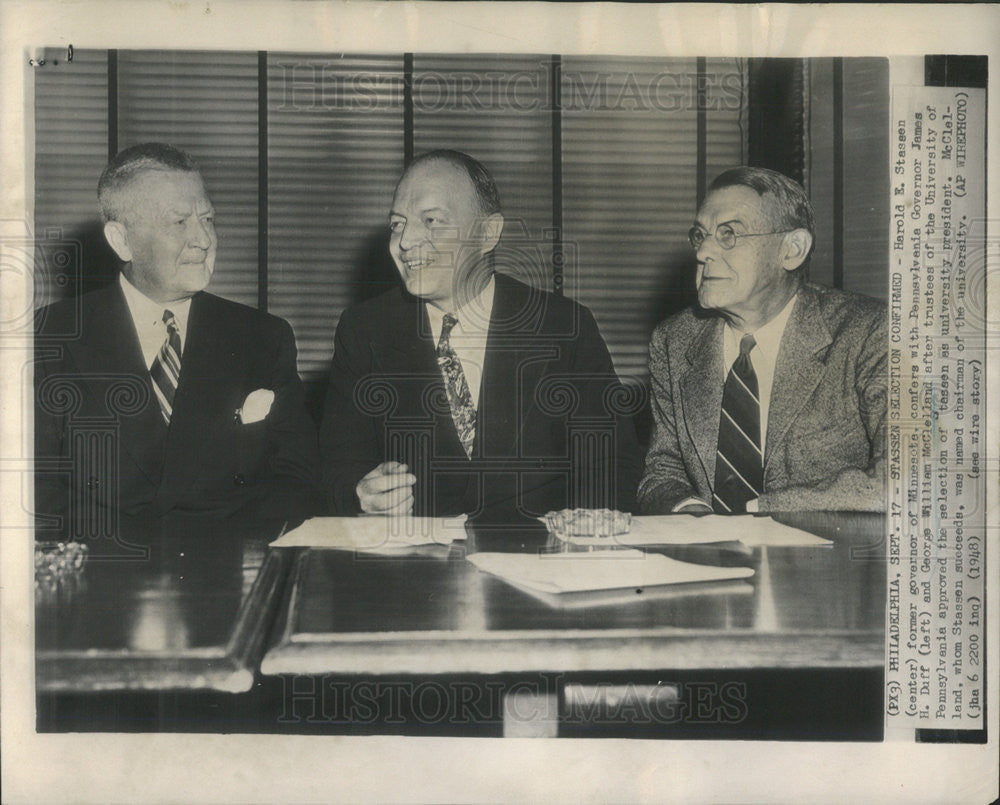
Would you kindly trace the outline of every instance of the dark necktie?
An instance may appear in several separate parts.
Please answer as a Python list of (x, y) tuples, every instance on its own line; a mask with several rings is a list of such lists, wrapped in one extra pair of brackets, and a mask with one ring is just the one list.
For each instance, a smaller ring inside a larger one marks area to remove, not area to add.
[(162, 319), (166, 327), (167, 335), (150, 369), (153, 384), (165, 422), (169, 425), (171, 419), (174, 397), (179, 380), (181, 365), (181, 345), (179, 329), (173, 313), (169, 310), (165, 310)]
[(747, 334), (740, 341), (740, 353), (728, 375), (724, 386), (719, 431), (713, 499), (713, 509), (719, 513), (745, 513), (747, 501), (759, 497), (763, 489), (763, 467), (760, 431), (760, 407), (757, 377), (750, 359), (750, 353), (755, 345), (754, 336)]
[(453, 420), (467, 457), (471, 457), (475, 437), (476, 417), (476, 410), (460, 360), (450, 343), (450, 333), (459, 320), (453, 315), (449, 313), (443, 317), (441, 335), (436, 349), (437, 360), (444, 378)]

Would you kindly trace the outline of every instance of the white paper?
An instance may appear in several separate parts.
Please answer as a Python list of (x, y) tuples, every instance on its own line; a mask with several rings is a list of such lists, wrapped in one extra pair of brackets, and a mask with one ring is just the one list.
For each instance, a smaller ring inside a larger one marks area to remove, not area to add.
[(436, 544), (447, 545), (466, 538), (465, 523), (466, 515), (454, 517), (381, 517), (371, 516), (349, 517), (317, 517), (306, 521), (300, 526), (275, 540), (270, 546), (279, 548), (302, 547), (359, 551), (369, 553), (394, 552), (400, 549)]
[(703, 544), (738, 541), (749, 547), (762, 546), (819, 546), (832, 545), (831, 541), (817, 536), (803, 530), (779, 523), (771, 518), (748, 515), (707, 515), (672, 514), (666, 515), (632, 516), (630, 533), (607, 537), (570, 537), (565, 540), (575, 545), (602, 545), (617, 544), (633, 546), (677, 545)]
[(566, 554), (477, 553), (466, 557), (479, 569), (503, 579), (514, 585), (552, 594), (631, 588), (642, 588), (744, 578), (754, 575), (752, 568), (740, 567), (728, 568), (695, 564), (634, 550), (622, 550), (597, 553)]

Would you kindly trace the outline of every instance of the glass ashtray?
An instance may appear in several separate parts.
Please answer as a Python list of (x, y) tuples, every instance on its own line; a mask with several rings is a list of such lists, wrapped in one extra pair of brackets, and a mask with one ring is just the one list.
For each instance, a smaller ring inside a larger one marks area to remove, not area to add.
[(78, 573), (82, 570), (88, 551), (87, 546), (76, 542), (36, 542), (34, 549), (34, 563), (36, 583), (44, 579), (57, 579)]
[(629, 533), (631, 526), (631, 513), (607, 509), (586, 509), (578, 508), (548, 512), (542, 519), (550, 533), (562, 541), (580, 545), (592, 545), (613, 543), (615, 538)]

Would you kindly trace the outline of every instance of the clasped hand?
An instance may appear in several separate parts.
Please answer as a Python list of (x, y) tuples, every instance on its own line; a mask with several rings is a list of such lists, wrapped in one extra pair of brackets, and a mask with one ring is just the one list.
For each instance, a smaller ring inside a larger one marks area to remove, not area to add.
[(363, 477), (356, 486), (356, 493), (363, 513), (377, 515), (404, 515), (412, 513), (414, 500), (413, 487), (416, 481), (416, 476), (409, 472), (407, 465), (394, 461), (387, 461), (380, 464)]

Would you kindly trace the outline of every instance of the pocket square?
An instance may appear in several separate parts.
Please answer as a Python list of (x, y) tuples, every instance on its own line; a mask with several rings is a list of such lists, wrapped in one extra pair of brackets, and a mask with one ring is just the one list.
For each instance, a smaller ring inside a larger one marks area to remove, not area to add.
[(247, 425), (258, 422), (266, 418), (269, 413), (275, 398), (274, 391), (267, 389), (258, 389), (248, 394), (241, 408), (236, 413), (241, 423)]

